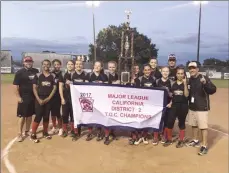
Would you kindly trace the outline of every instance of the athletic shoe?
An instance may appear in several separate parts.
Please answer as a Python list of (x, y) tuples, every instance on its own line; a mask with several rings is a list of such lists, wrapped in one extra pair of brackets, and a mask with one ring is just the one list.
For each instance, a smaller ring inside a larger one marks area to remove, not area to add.
[(181, 140), (180, 139), (176, 145), (176, 148), (182, 148), (184, 145), (184, 141)]
[(152, 143), (154, 146), (158, 145), (159, 141), (158, 139), (153, 139)]
[(62, 135), (60, 136), (64, 138), (68, 136), (68, 133), (65, 131), (63, 131)]
[(134, 145), (138, 145), (143, 142), (143, 138), (140, 138), (134, 142)]
[(72, 141), (77, 141), (78, 140), (80, 136), (77, 134), (76, 134), (72, 137)]
[(130, 138), (129, 141), (129, 145), (134, 145), (134, 144), (136, 140), (132, 138)]
[(200, 144), (198, 140), (197, 141), (193, 140), (191, 141), (190, 142), (186, 144), (186, 146), (191, 147), (200, 147)]
[(24, 137), (27, 137), (31, 135), (32, 134), (28, 131), (25, 131), (24, 133)]
[(105, 143), (105, 145), (109, 145), (110, 143), (109, 137), (105, 137), (104, 145)]
[(59, 129), (54, 127), (53, 127), (50, 132), (52, 135), (53, 133), (53, 135), (58, 133), (59, 131)]
[(115, 134), (114, 133), (110, 133), (109, 138), (112, 138), (109, 140), (117, 140), (117, 138)]
[(89, 141), (93, 139), (93, 135), (89, 133), (87, 136), (86, 141)]
[(207, 154), (208, 150), (208, 148), (204, 146), (201, 146), (200, 151), (199, 150), (198, 155), (202, 156)]
[(164, 144), (166, 142), (166, 138), (164, 137), (162, 137), (161, 142), (161, 144)]
[(100, 132), (99, 134), (98, 132), (96, 140), (99, 141), (103, 140), (103, 136)]
[(74, 137), (75, 136), (75, 132), (72, 130), (70, 133), (70, 137)]
[(17, 140), (18, 142), (22, 142), (23, 141), (23, 137), (20, 133), (20, 135), (18, 135)]
[(37, 140), (37, 136), (35, 134), (31, 134), (30, 139), (32, 141), (35, 143), (39, 143), (40, 142), (38, 138)]
[(61, 136), (62, 136), (63, 132), (63, 129), (61, 128), (60, 127), (58, 135)]
[(143, 139), (143, 143), (146, 145), (149, 144), (148, 140), (145, 136)]
[(46, 132), (43, 132), (43, 137), (49, 140), (53, 138)]
[(167, 147), (173, 144), (173, 142), (169, 140), (168, 140), (162, 145), (165, 147)]

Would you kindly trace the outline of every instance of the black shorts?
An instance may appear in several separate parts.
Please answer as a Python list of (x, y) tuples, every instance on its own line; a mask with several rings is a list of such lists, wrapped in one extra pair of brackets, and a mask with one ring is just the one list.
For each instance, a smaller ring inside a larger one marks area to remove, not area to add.
[(23, 101), (22, 103), (18, 103), (17, 112), (17, 117), (30, 117), (35, 114), (35, 100), (27, 99), (23, 98), (22, 97)]
[(61, 112), (60, 114), (61, 110), (61, 99), (58, 97), (54, 97), (51, 101), (51, 116), (57, 116), (55, 117), (60, 118), (61, 116)]
[(35, 104), (35, 112), (36, 116), (41, 117), (43, 117), (45, 119), (49, 119), (49, 117), (51, 110), (51, 102), (49, 102), (43, 105), (40, 105), (36, 99)]

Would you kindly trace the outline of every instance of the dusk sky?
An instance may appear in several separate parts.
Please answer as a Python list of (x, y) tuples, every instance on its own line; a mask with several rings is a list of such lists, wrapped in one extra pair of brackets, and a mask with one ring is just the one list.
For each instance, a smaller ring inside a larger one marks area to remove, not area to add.
[[(79, 43), (87, 44), (93, 41), (92, 18), (92, 9), (86, 6), (84, 1), (60, 1), (53, 2), (49, 1), (19, 2), (9, 2), (3, 1), (1, 8), (1, 30), (2, 44), (3, 48), (13, 50), (18, 42), (35, 42), (34, 45), (45, 49), (47, 44), (53, 47), (57, 44), (60, 47), (66, 46), (64, 51), (74, 52), (75, 45)], [(198, 19), (199, 5), (194, 5), (192, 1), (166, 1), (162, 2), (156, 1), (114, 1), (112, 2), (104, 1), (95, 10), (95, 14), (96, 34), (101, 29), (110, 25), (118, 25), (126, 20), (124, 11), (129, 9), (132, 11), (131, 20), (131, 27), (137, 27), (139, 32), (144, 34), (151, 38), (152, 42), (156, 44), (159, 49), (159, 60), (161, 56), (163, 62), (169, 53), (175, 53), (181, 61), (185, 59), (196, 59), (197, 43)], [(201, 59), (211, 56), (222, 59), (228, 59), (228, 2), (223, 2), (211, 1), (207, 4), (203, 5), (202, 12), (201, 41), (201, 46), (200, 55)], [(21, 44), (21, 51), (25, 51), (28, 49)]]

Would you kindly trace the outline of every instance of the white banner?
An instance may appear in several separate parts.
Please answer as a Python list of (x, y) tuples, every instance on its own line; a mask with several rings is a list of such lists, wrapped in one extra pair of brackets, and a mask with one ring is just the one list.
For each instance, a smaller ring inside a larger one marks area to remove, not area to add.
[(208, 70), (210, 71), (207, 71), (206, 75), (211, 79), (221, 79), (222, 75), (222, 73), (220, 72), (212, 71)]
[(229, 79), (229, 73), (224, 73), (224, 79)]
[(11, 73), (11, 67), (1, 67), (1, 72), (2, 74), (6, 74)]
[(71, 85), (71, 93), (75, 127), (79, 124), (96, 124), (105, 126), (109, 127), (114, 126), (122, 126), (136, 128), (154, 128), (158, 129), (161, 119), (162, 113), (164, 106), (164, 90), (142, 89), (138, 88), (115, 86), (99, 85), (95, 84), (91, 85), (89, 84), (83, 85)]

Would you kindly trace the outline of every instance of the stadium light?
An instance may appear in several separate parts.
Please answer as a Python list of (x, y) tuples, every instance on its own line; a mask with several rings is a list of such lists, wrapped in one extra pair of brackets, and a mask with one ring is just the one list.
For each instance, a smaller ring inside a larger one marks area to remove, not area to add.
[(94, 44), (94, 61), (96, 61), (96, 48), (97, 48), (95, 36), (95, 19), (94, 12), (94, 8), (99, 7), (101, 3), (100, 1), (87, 1), (85, 2), (88, 7), (93, 8), (92, 12), (93, 18), (93, 30)]
[(203, 5), (208, 4), (208, 1), (193, 1), (194, 6), (195, 5), (199, 5), (199, 19), (198, 34), (198, 38), (197, 53), (197, 60), (199, 63), (199, 59), (200, 45), (200, 35), (201, 21), (202, 6)]

